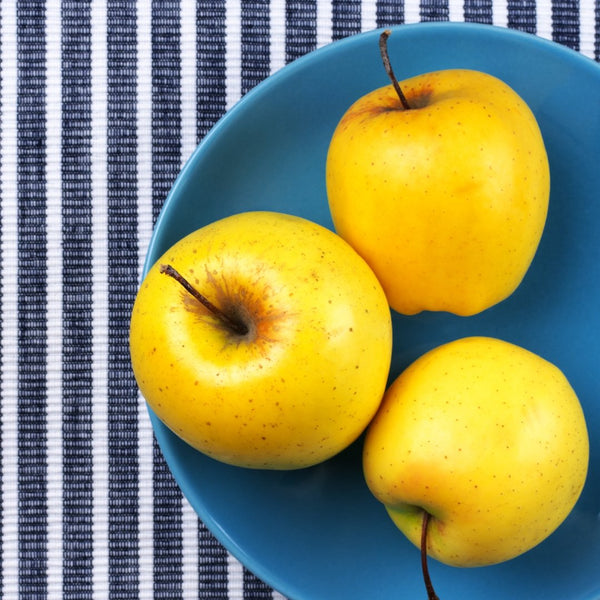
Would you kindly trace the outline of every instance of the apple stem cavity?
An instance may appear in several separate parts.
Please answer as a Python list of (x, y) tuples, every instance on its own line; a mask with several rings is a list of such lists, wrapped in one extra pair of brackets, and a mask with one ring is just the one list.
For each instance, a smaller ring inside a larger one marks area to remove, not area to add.
[(428, 596), (428, 600), (440, 600), (436, 593), (433, 586), (429, 572), (427, 557), (427, 534), (429, 522), (431, 514), (424, 510), (421, 533), (421, 564), (424, 581)]
[(387, 46), (387, 41), (392, 32), (386, 28), (381, 34), (379, 38), (379, 48), (385, 70), (399, 98), (403, 108), (406, 110), (410, 110), (411, 108), (403, 92), (393, 71), (389, 57)]
[(179, 283), (183, 288), (207, 309), (232, 333), (240, 336), (244, 336), (248, 334), (249, 330), (248, 326), (242, 321), (232, 317), (220, 309), (211, 302), (197, 290), (173, 267), (167, 264), (160, 264), (160, 272), (169, 276)]

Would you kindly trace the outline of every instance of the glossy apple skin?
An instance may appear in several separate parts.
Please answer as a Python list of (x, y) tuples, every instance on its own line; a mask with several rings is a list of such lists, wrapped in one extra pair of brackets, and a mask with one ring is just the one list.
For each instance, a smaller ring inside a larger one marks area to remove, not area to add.
[(577, 396), (561, 371), (549, 362), (522, 348), (497, 339), (474, 337), (451, 342), (426, 353), (405, 370), (390, 387), (365, 439), (363, 462), (366, 481), (373, 494), (383, 503), (395, 524), (415, 545), (419, 546), (423, 509), (431, 514), (428, 532), (428, 553), (437, 560), (454, 566), (469, 567), (493, 564), (510, 559), (532, 548), (552, 533), (569, 514), (581, 492), (586, 478), (589, 456), (588, 436), (583, 412)]
[(413, 109), (404, 110), (392, 85), (368, 93), (351, 106), (335, 129), (327, 155), (326, 179), (329, 204), (336, 231), (364, 257), (380, 279), (393, 309), (405, 315), (424, 311), (446, 311), (465, 316), (476, 314), (508, 297), (522, 281), (538, 247), (546, 219), (549, 198), (550, 176), (546, 150), (536, 119), (527, 105), (509, 86), (493, 76), (472, 70), (446, 70), (421, 75), (399, 83)]
[[(385, 389), (390, 365), (392, 338), (390, 310), (380, 284), (364, 260), (335, 233), (312, 222), (293, 216), (268, 212), (246, 212), (217, 221), (185, 237), (165, 253), (149, 271), (137, 295), (131, 319), (130, 344), (133, 369), (142, 394), (159, 419), (189, 444), (211, 457), (230, 464), (251, 468), (292, 469), (314, 465), (341, 451), (363, 432), (379, 406)], [(236, 310), (252, 325), (248, 336), (234, 335), (172, 279), (159, 271), (159, 265), (169, 263), (213, 303), (225, 310)]]

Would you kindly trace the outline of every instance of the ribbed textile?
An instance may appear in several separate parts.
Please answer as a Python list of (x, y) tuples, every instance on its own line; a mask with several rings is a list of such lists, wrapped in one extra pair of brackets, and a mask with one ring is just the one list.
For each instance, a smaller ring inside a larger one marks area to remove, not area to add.
[(155, 440), (144, 402), (138, 391), (129, 363), (128, 336), (129, 317), (153, 225), (179, 169), (205, 134), (240, 97), (283, 65), (329, 42), (380, 26), (430, 20), (475, 21), (523, 30), (563, 44), (600, 61), (600, 0), (153, 0), (1, 0), (0, 15), (0, 598), (87, 600), (128, 599), (180, 599), (265, 600), (282, 598), (233, 558), (198, 519), (173, 480)]

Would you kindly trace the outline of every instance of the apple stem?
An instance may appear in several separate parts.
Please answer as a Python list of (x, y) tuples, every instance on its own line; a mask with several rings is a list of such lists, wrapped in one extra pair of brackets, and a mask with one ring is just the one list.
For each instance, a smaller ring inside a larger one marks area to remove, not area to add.
[(421, 564), (424, 581), (428, 596), (428, 600), (439, 600), (439, 598), (436, 594), (429, 573), (427, 557), (427, 534), (429, 522), (431, 514), (424, 510), (421, 533)]
[(247, 334), (249, 330), (245, 323), (240, 320), (231, 317), (216, 306), (197, 290), (174, 268), (170, 265), (166, 264), (160, 264), (160, 272), (169, 276), (175, 280), (190, 294), (214, 315), (233, 333), (243, 336)]
[(385, 70), (388, 75), (404, 109), (409, 111), (411, 108), (394, 74), (389, 57), (387, 46), (387, 41), (392, 32), (386, 29), (381, 34), (379, 40), (379, 47)]

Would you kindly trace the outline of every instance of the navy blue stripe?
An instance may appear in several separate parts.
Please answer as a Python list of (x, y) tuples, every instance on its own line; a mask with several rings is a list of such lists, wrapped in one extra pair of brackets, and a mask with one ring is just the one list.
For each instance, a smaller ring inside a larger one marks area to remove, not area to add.
[[(180, 69), (180, 22), (179, 3), (175, 1), (153, 0), (152, 5), (152, 193), (153, 213), (156, 218), (179, 170), (181, 158)], [(155, 439), (154, 442), (153, 477), (154, 499), (154, 599), (171, 599), (182, 596), (182, 496), (168, 468)]]
[(464, 5), (464, 20), (468, 22), (474, 22), (488, 24), (493, 24), (493, 0), (465, 0)]
[(90, 1), (64, 2), (62, 8), (62, 142), (63, 292), (63, 489), (63, 599), (78, 600), (92, 596), (93, 548), (92, 513), (93, 509), (92, 436), (92, 255), (91, 162), (91, 40)]
[(529, 33), (536, 34), (537, 26), (536, 0), (507, 0), (508, 22), (507, 20), (508, 27)]
[(152, 0), (152, 152), (152, 195), (153, 215), (156, 220), (180, 166), (181, 155), (180, 74), (179, 48), (180, 44), (179, 21), (179, 3), (175, 0)]
[(316, 0), (289, 0), (286, 4), (286, 62), (290, 62), (315, 49), (317, 42), (317, 11)]
[(580, 47), (580, 42), (579, 37), (580, 33), (579, 22), (579, 0), (552, 0), (552, 12), (553, 32), (552, 37), (554, 41), (573, 49), (579, 51)]
[(154, 591), (153, 599), (169, 599), (181, 597), (183, 580), (182, 567), (183, 554), (182, 541), (182, 496), (166, 464), (158, 444), (154, 443), (154, 474), (153, 478), (154, 494), (154, 567), (153, 571)]
[(267, 77), (270, 72), (270, 43), (269, 0), (255, 0), (254, 2), (241, 2), (241, 35), (242, 57), (241, 90), (242, 95), (246, 93), (253, 87)]
[(333, 0), (332, 5), (332, 39), (336, 40), (356, 34), (361, 31), (361, 4), (360, 0)]
[(45, 153), (46, 147), (45, 124), (45, 48), (44, 7), (41, 3), (22, 0), (17, 3), (17, 191), (18, 213), (18, 475), (18, 541), (19, 563), (18, 581), (20, 598), (45, 598), (47, 594), (47, 526), (46, 405), (46, 361), (47, 347), (45, 314), (46, 306), (46, 210)]
[(197, 141), (201, 140), (226, 110), (226, 72), (225, 21), (225, 0), (215, 0), (210, 3), (197, 0), (197, 78), (196, 82), (197, 96)]
[(213, 600), (219, 598), (227, 598), (228, 588), (228, 578), (227, 553), (224, 548), (202, 522), (199, 522), (198, 536), (199, 558), (198, 570), (199, 596), (199, 600)]
[(421, 0), (420, 5), (420, 15), (421, 21), (447, 21), (449, 18), (449, 8), (447, 0)]
[(378, 0), (376, 7), (376, 19), (377, 27), (387, 27), (404, 23), (405, 21), (404, 0)]
[(245, 568), (243, 569), (243, 580), (244, 600), (272, 600), (272, 589), (255, 576), (252, 572)]
[(109, 520), (109, 598), (137, 598), (139, 575), (138, 546), (138, 461), (137, 388), (130, 366), (128, 343), (129, 316), (137, 288), (137, 272), (136, 121), (136, 8), (134, 0), (109, 0), (107, 7), (107, 59), (108, 81), (107, 110), (107, 186), (108, 220), (108, 457), (109, 461), (108, 498)]

